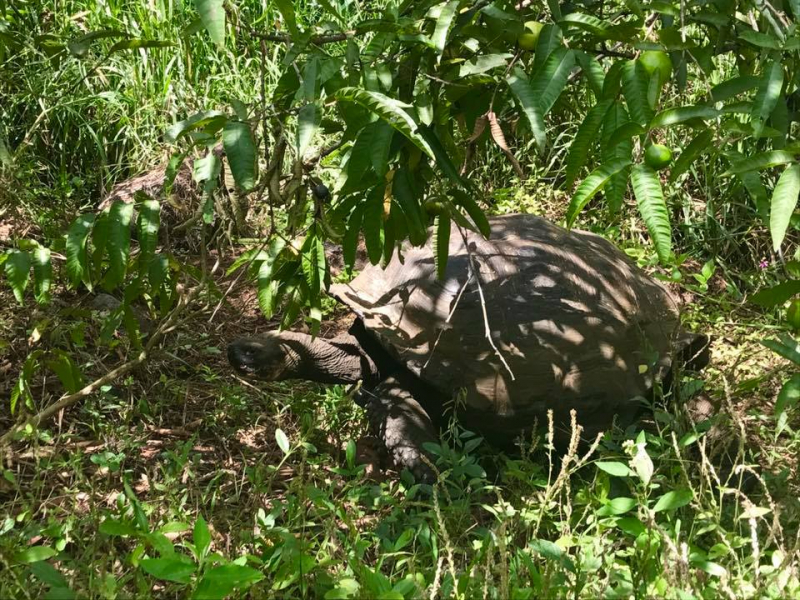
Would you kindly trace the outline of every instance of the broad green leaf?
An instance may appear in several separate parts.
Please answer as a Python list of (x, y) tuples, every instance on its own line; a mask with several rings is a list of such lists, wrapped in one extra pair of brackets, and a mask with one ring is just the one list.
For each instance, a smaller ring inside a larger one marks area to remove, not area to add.
[(613, 149), (620, 145), (624, 144), (627, 149), (629, 145), (632, 149), (632, 139), (646, 133), (646, 129), (637, 123), (631, 122), (627, 122), (611, 133), (611, 135), (606, 145), (607, 148)]
[(95, 214), (84, 214), (75, 219), (68, 230), (66, 242), (66, 269), (69, 280), (72, 287), (76, 287), (82, 280), (88, 277), (89, 269), (86, 247), (87, 239), (95, 219)]
[(763, 65), (764, 70), (759, 81), (759, 86), (753, 104), (751, 116), (754, 130), (756, 137), (760, 134), (765, 122), (775, 108), (782, 91), (784, 76), (782, 60), (772, 60)]
[(79, 369), (70, 356), (70, 355), (62, 351), (53, 351), (54, 358), (47, 361), (47, 366), (55, 373), (67, 392), (74, 393), (78, 391), (83, 385), (83, 378)]
[(444, 280), (449, 252), (449, 243), (451, 232), (451, 223), (449, 214), (443, 214), (436, 217), (434, 224), (434, 237), (433, 241), (434, 249), (434, 254), (437, 277), (440, 280)]
[(665, 264), (669, 259), (671, 251), (671, 230), (669, 216), (658, 175), (654, 170), (645, 165), (635, 165), (631, 173), (631, 182), (640, 212), (654, 244), (660, 261)]
[(14, 562), (20, 564), (30, 564), (46, 560), (58, 554), (56, 550), (50, 547), (44, 546), (32, 546), (13, 555)]
[(679, 489), (668, 492), (659, 498), (652, 510), (657, 513), (666, 510), (674, 510), (689, 504), (693, 498), (693, 491), (686, 489)]
[(65, 576), (48, 562), (44, 561), (38, 561), (31, 564), (29, 568), (37, 579), (51, 586), (51, 591), (47, 596), (47, 600), (53, 600), (52, 588), (58, 589), (62, 598), (73, 598), (75, 597), (69, 589), (69, 585)]
[(420, 135), (428, 145), (432, 152), (436, 163), (442, 171), (451, 181), (464, 188), (469, 187), (469, 183), (461, 177), (458, 170), (433, 127), (421, 125), (418, 130)]
[(730, 168), (721, 176), (727, 176), (744, 173), (750, 171), (759, 171), (776, 166), (795, 162), (795, 157), (793, 153), (782, 150), (774, 150), (731, 161)]
[(257, 570), (243, 565), (233, 564), (228, 564), (215, 567), (209, 570), (205, 573), (204, 578), (217, 581), (224, 582), (236, 588), (263, 580), (265, 575)]
[(30, 278), (30, 270), (32, 261), (31, 256), (28, 252), (14, 249), (7, 254), (4, 266), (7, 279), (15, 297), (19, 304), (22, 305), (24, 301), (24, 292), (28, 285)]
[[(461, 78), (486, 72), (499, 67), (506, 67), (509, 61), (514, 55), (506, 53), (499, 53), (497, 54), (482, 54), (462, 64), (459, 68), (459, 77)], [(419, 79), (416, 81), (423, 81)]]
[(200, 17), (202, 23), (208, 32), (213, 42), (220, 47), (224, 46), (225, 38), (225, 27), (226, 13), (223, 4), (223, 0), (194, 0), (196, 9)]
[(373, 169), (379, 177), (384, 177), (388, 171), (389, 167), (389, 157), (392, 142), (395, 131), (389, 124), (384, 121), (377, 121), (375, 124), (373, 134), (371, 139), (370, 154)]
[(483, 211), (471, 195), (461, 190), (452, 190), (451, 193), (454, 198), (456, 204), (463, 207), (485, 239), (489, 239), (491, 231), (489, 222)]
[(710, 106), (698, 105), (673, 108), (662, 111), (653, 118), (649, 125), (649, 129), (662, 128), (669, 127), (680, 124), (693, 119), (713, 119), (719, 117), (719, 111)]
[(693, 162), (703, 153), (711, 149), (711, 144), (713, 140), (714, 134), (712, 130), (704, 130), (695, 137), (681, 153), (676, 161), (671, 165), (669, 180), (674, 181), (683, 173), (687, 171)]
[(355, 263), (360, 231), (362, 227), (365, 204), (361, 202), (352, 212), (348, 220), (347, 229), (342, 243), (343, 251), (343, 260), (348, 269), (352, 269)]
[(460, 0), (452, 0), (441, 7), (434, 31), (431, 37), (431, 41), (437, 56), (437, 62), (440, 60), (446, 45), (448, 34), (456, 14)]
[(324, 282), (327, 269), (325, 257), (325, 253), (322, 240), (318, 235), (312, 234), (307, 238), (307, 242), (304, 246), (304, 252), (302, 256), (302, 267), (312, 296), (318, 295)]
[(576, 58), (586, 79), (596, 98), (601, 99), (603, 92), (605, 73), (599, 61), (591, 53), (580, 51), (576, 51)]
[(770, 230), (774, 251), (778, 252), (786, 234), (792, 216), (796, 207), (800, 193), (800, 164), (793, 164), (784, 170), (774, 188), (770, 210)]
[(279, 286), (279, 282), (273, 280), (277, 261), (286, 244), (285, 240), (281, 237), (277, 237), (271, 244), (266, 257), (259, 266), (257, 277), (258, 299), (260, 309), (267, 318), (271, 318), (274, 314), (277, 302), (276, 294)]
[(299, 34), (296, 17), (294, 3), (292, 0), (275, 0), (275, 4), (280, 12), (289, 31), (293, 37), (297, 38)]
[(546, 115), (552, 108), (565, 88), (571, 71), (575, 63), (575, 55), (573, 51), (563, 47), (558, 47), (551, 54), (540, 70), (534, 77), (532, 84), (534, 95), (538, 100), (542, 115)]
[(191, 581), (191, 577), (195, 571), (195, 565), (188, 561), (175, 558), (149, 558), (141, 561), (140, 565), (143, 570), (150, 575), (158, 579), (183, 584), (187, 584)]
[(420, 204), (414, 191), (414, 187), (410, 178), (413, 176), (407, 168), (401, 168), (396, 173), (392, 182), (392, 193), (404, 213), (408, 227), (408, 231), (409, 239), (413, 245), (418, 246), (424, 244), (427, 238), (427, 230), (425, 224), (425, 219)]
[(355, 103), (381, 118), (401, 133), (431, 158), (435, 158), (428, 142), (417, 133), (418, 125), (406, 110), (410, 106), (383, 94), (352, 87), (338, 89), (334, 97), (340, 101), (346, 101)]
[(202, 515), (198, 515), (193, 531), (193, 539), (196, 553), (200, 557), (205, 557), (208, 553), (211, 541), (211, 535), (206, 522)]
[(227, 118), (222, 112), (213, 110), (197, 113), (184, 120), (178, 122), (169, 127), (165, 134), (165, 140), (170, 143), (173, 143), (186, 134), (192, 131), (209, 127), (210, 131), (216, 131), (223, 127)]
[(154, 256), (149, 265), (147, 273), (149, 283), (150, 283), (152, 293), (156, 293), (166, 279), (169, 269), (169, 258), (164, 254), (159, 253)]
[(795, 295), (800, 294), (800, 280), (792, 279), (767, 288), (762, 289), (749, 298), (750, 302), (766, 308), (772, 308), (782, 305)]
[(140, 250), (139, 264), (141, 273), (146, 272), (153, 257), (158, 243), (158, 233), (160, 225), (160, 203), (156, 200), (147, 197), (139, 204), (138, 227), (138, 238)]
[(738, 33), (738, 38), (758, 47), (768, 49), (777, 50), (781, 48), (781, 44), (780, 41), (769, 35), (764, 33), (758, 32), (752, 29), (747, 29)]
[(122, 284), (127, 272), (127, 264), (130, 250), (131, 222), (134, 206), (133, 204), (120, 201), (116, 201), (112, 204), (109, 214), (109, 233), (108, 240), (109, 272), (107, 278), (108, 283), (112, 288)]
[(556, 49), (563, 46), (563, 34), (560, 28), (554, 24), (546, 24), (540, 32), (534, 57), (532, 72), (534, 78), (550, 56)]
[(542, 152), (545, 148), (546, 144), (546, 130), (542, 112), (540, 108), (539, 100), (528, 81), (527, 75), (519, 67), (515, 67), (507, 78), (508, 85), (519, 102), (530, 126), (532, 132), (538, 149)]
[(630, 159), (619, 159), (602, 165), (590, 173), (580, 184), (573, 195), (568, 208), (566, 217), (567, 227), (572, 227), (577, 216), (589, 201), (601, 190), (612, 176), (626, 168), (630, 165)]
[(725, 81), (713, 87), (710, 93), (711, 101), (715, 103), (724, 101), (755, 88), (759, 85), (759, 77), (748, 75), (743, 75)]
[(645, 127), (650, 123), (653, 117), (653, 112), (648, 101), (648, 80), (647, 73), (641, 63), (637, 60), (629, 60), (622, 69), (621, 78), (623, 91), (630, 115), (633, 121)]
[(777, 397), (774, 408), (774, 414), (778, 415), (791, 408), (797, 405), (800, 398), (800, 374), (793, 374), (791, 378), (784, 383)]
[(629, 476), (631, 472), (627, 465), (621, 462), (615, 461), (600, 461), (595, 464), (599, 469), (614, 476), (621, 477)]
[[(621, 137), (622, 133), (630, 130), (625, 128), (628, 124), (641, 130), (641, 126), (630, 121), (627, 111), (621, 100), (617, 100), (608, 110), (604, 119), (601, 143), (602, 143), (602, 153), (606, 160), (621, 159), (630, 160), (633, 148), (633, 144), (630, 137)], [(628, 175), (627, 168), (610, 178), (603, 189), (611, 214), (615, 214), (621, 209), (628, 186)]]
[[(235, 121), (228, 121), (223, 130), (222, 137), (225, 153), (234, 179), (238, 187), (244, 192), (249, 192), (255, 187), (257, 180), (257, 173), (258, 165), (256, 144), (250, 126), (246, 123)], [(303, 116), (301, 113), (298, 117), (298, 133), (303, 126), (302, 121)], [(298, 153), (302, 159), (302, 152)]]
[(572, 26), (602, 38), (608, 38), (611, 32), (611, 24), (597, 17), (587, 14), (576, 12), (563, 16), (559, 22), (560, 25)]
[(287, 435), (282, 429), (279, 428), (275, 430), (275, 438), (278, 446), (285, 455), (290, 453), (290, 442)]
[(577, 178), (588, 157), (590, 149), (599, 138), (599, 132), (607, 113), (613, 102), (610, 98), (599, 102), (589, 110), (581, 124), (570, 146), (565, 170), (566, 178), (565, 186), (568, 190)]
[(620, 515), (628, 512), (637, 506), (637, 503), (635, 499), (627, 497), (618, 497), (612, 499), (606, 504), (599, 509), (596, 513), (599, 516)]
[(383, 251), (383, 239), (382, 241), (384, 209), (382, 193), (379, 193), (381, 189), (376, 188), (370, 195), (366, 202), (362, 225), (367, 254), (371, 264), (375, 265), (379, 263), (381, 259)]
[(34, 293), (36, 300), (41, 304), (49, 302), (52, 282), (52, 265), (50, 248), (39, 245), (33, 250)]
[(790, 338), (780, 341), (772, 339), (762, 340), (761, 343), (785, 358), (800, 366), (800, 344)]

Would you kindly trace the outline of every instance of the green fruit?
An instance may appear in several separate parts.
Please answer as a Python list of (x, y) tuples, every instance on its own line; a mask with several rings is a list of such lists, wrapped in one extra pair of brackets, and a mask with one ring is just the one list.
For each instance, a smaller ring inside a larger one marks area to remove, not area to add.
[(538, 40), (538, 35), (530, 32), (523, 32), (518, 38), (517, 42), (519, 47), (523, 50), (531, 51), (535, 50)]
[(662, 51), (645, 51), (640, 55), (639, 60), (651, 77), (655, 73), (659, 73), (659, 81), (663, 83), (669, 80), (672, 70), (672, 64), (668, 55)]
[(795, 330), (800, 330), (800, 299), (795, 299), (791, 301), (791, 302), (787, 310), (786, 315), (786, 320), (789, 325)]
[(447, 204), (441, 201), (429, 200), (424, 203), (423, 207), (427, 214), (432, 215), (439, 215), (448, 214), (449, 210)]
[(645, 156), (645, 162), (647, 165), (655, 170), (660, 170), (667, 166), (672, 160), (672, 151), (666, 146), (659, 144), (652, 144), (646, 149)]

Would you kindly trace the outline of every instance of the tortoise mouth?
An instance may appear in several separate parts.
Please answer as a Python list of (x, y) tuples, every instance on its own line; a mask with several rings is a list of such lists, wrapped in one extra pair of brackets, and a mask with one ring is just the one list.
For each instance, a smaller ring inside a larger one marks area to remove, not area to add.
[(257, 347), (251, 340), (236, 340), (228, 345), (227, 352), (228, 361), (235, 371), (242, 375), (251, 376), (257, 376)]

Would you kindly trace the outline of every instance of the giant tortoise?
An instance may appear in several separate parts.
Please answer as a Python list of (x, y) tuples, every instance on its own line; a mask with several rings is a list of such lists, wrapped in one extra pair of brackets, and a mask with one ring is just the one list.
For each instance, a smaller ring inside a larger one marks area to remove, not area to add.
[(552, 409), (557, 444), (570, 436), (570, 411), (574, 408), (587, 440), (616, 423), (625, 427), (640, 417), (644, 399), (703, 338), (681, 331), (677, 305), (664, 287), (641, 270), (610, 242), (590, 232), (564, 229), (532, 214), (492, 217), (489, 241), (471, 232), (451, 236), (445, 276), (438, 280), (431, 242), (422, 247), (405, 246), (384, 268), (369, 265), (351, 283), (332, 285), (330, 292), (358, 316), (349, 333), (328, 340), (288, 331), (235, 340), (228, 347), (229, 361), (239, 373), (267, 380), (305, 379), (328, 383), (363, 382), (360, 397), (372, 425), (398, 468), (407, 467), (418, 476), (430, 476), (422, 458), (424, 442), (435, 440), (445, 404), (465, 427), (496, 443), (507, 443), (537, 424), (546, 425)]

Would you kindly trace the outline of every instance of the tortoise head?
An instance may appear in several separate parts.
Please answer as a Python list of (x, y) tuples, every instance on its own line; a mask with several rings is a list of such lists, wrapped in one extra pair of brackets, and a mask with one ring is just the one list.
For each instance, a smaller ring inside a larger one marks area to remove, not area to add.
[(279, 332), (270, 332), (259, 336), (238, 338), (229, 344), (227, 350), (228, 361), (239, 374), (249, 377), (272, 381), (287, 379), (293, 377), (293, 367), (296, 363), (294, 352), (286, 346), (285, 341)]

